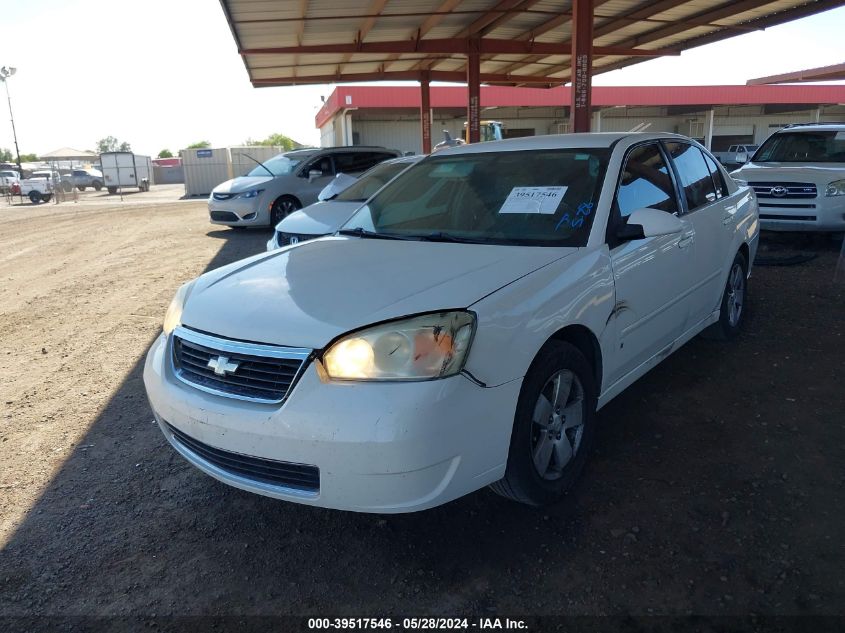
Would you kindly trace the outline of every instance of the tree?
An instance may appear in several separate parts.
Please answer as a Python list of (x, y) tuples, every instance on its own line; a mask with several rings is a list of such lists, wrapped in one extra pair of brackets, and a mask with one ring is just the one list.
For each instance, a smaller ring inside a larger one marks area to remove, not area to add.
[(264, 140), (258, 141), (249, 138), (243, 143), (247, 146), (276, 146), (281, 147), (287, 151), (301, 147), (301, 144), (281, 133), (273, 133)]
[(119, 142), (114, 136), (108, 136), (97, 141), (97, 153), (111, 152), (116, 151), (131, 151), (131, 145), (127, 142)]
[(4, 148), (0, 148), (0, 162), (13, 162), (15, 158), (13, 154), (10, 149)]
[(36, 162), (39, 160), (37, 155), (33, 153), (29, 153), (31, 154), (21, 154), (20, 157), (21, 162)]
[(157, 157), (160, 158), (171, 158), (173, 157), (173, 153), (168, 149), (164, 149), (159, 152)]
[(186, 149), (197, 149), (210, 148), (212, 144), (208, 141), (205, 140), (197, 142), (188, 145)]

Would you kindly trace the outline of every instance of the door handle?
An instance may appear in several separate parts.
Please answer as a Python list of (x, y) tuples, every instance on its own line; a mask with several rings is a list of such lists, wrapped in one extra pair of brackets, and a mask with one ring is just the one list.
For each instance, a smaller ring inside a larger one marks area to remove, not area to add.
[(686, 236), (679, 240), (678, 245), (679, 248), (686, 248), (692, 244), (694, 240), (694, 233)]

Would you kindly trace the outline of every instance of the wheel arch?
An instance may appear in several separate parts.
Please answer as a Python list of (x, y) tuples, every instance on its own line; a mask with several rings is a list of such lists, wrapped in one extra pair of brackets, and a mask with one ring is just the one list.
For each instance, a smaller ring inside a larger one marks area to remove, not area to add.
[(597, 336), (586, 326), (579, 324), (574, 324), (563, 327), (552, 335), (548, 340), (555, 340), (569, 343), (576, 347), (585, 357), (591, 365), (597, 391), (601, 391), (602, 386), (603, 368), (603, 364), (601, 348)]
[(747, 270), (750, 270), (751, 265), (750, 256), (750, 248), (747, 242), (743, 241), (740, 245), (738, 251), (740, 253), (744, 256), (746, 263)]

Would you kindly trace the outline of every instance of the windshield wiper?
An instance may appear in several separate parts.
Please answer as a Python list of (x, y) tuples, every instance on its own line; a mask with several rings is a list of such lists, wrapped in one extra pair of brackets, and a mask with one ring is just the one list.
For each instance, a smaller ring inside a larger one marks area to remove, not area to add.
[(475, 244), (479, 244), (495, 242), (496, 240), (489, 238), (480, 237), (478, 238), (464, 237), (442, 232), (437, 232), (429, 234), (412, 236), (415, 238), (423, 241), (440, 242), (466, 243)]
[(399, 240), (403, 240), (418, 241), (420, 238), (416, 236), (407, 237), (402, 235), (381, 233), (366, 230), (360, 227), (352, 229), (340, 229), (338, 232), (339, 235), (355, 236), (356, 237), (372, 239)]
[(240, 156), (243, 156), (251, 160), (263, 168), (269, 173), (271, 177), (275, 178), (277, 176), (261, 162), (247, 154), (243, 153), (239, 153)]

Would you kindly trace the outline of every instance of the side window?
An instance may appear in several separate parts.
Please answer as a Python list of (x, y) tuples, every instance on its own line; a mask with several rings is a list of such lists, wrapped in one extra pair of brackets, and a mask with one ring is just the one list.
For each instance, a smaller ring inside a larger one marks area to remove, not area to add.
[(716, 200), (717, 196), (713, 181), (708, 167), (700, 150), (695, 146), (685, 143), (672, 141), (666, 143), (666, 147), (679, 173), (687, 204), (687, 210), (691, 212)]
[(710, 154), (703, 152), (704, 157), (711, 175), (715, 188), (716, 197), (721, 198), (726, 195), (728, 192), (722, 172), (717, 166), (716, 162)]
[(620, 179), (616, 202), (621, 216), (626, 219), (634, 210), (648, 207), (673, 213), (678, 211), (677, 200), (674, 186), (668, 167), (658, 144), (654, 143), (636, 147), (628, 154)]
[(313, 160), (302, 173), (306, 178), (311, 170), (316, 170), (321, 171), (323, 176), (329, 176), (334, 175), (334, 171), (331, 156), (325, 155)]
[(385, 155), (381, 153), (355, 151), (357, 152), (340, 152), (334, 155), (337, 171), (349, 174), (363, 172), (381, 162), (385, 159)]

